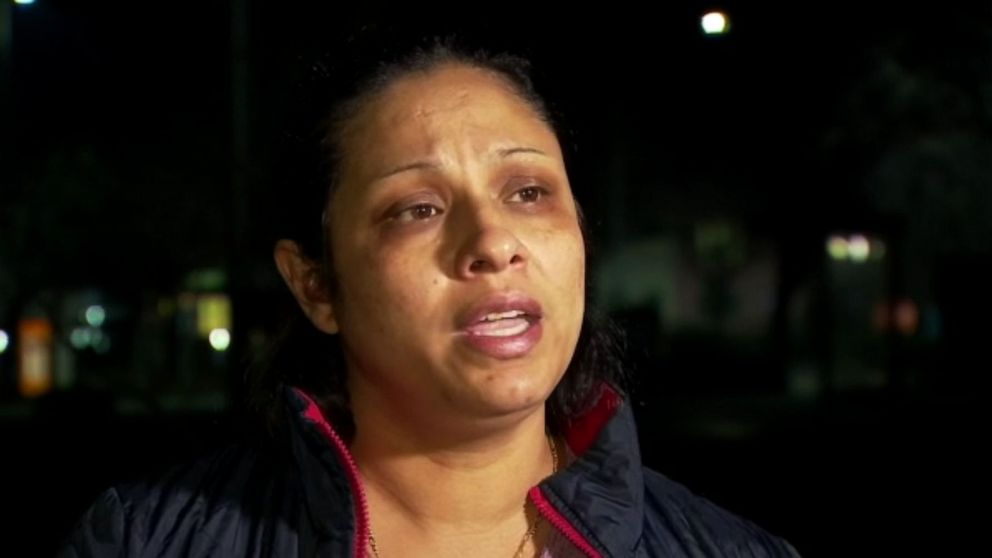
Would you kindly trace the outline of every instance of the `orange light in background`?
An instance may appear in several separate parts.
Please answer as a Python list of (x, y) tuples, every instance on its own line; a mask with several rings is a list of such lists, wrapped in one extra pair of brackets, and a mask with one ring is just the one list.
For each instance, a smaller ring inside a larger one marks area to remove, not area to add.
[(905, 299), (898, 302), (894, 309), (894, 321), (897, 331), (906, 336), (911, 336), (917, 332), (919, 325), (919, 311), (917, 305), (911, 300)]
[(29, 318), (21, 321), (18, 326), (18, 352), (19, 356), (18, 379), (19, 392), (25, 397), (36, 397), (44, 394), (52, 389), (53, 381), (52, 353), (53, 337), (53, 329), (49, 320), (42, 318)]

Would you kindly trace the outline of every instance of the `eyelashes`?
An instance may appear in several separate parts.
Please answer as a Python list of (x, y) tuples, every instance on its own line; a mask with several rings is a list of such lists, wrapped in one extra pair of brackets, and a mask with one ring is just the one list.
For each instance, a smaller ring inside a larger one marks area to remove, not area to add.
[(550, 195), (550, 191), (546, 188), (540, 185), (535, 184), (520, 188), (511, 195), (510, 200), (515, 203), (522, 203), (529, 204), (538, 203), (542, 201)]
[[(436, 198), (428, 200), (417, 200), (411, 203), (400, 203), (387, 213), (387, 220), (394, 224), (400, 225), (411, 224), (430, 221), (444, 214), (446, 210), (442, 201)], [(520, 206), (529, 210), (546, 202), (551, 195), (551, 190), (543, 185), (537, 183), (533, 183), (515, 188), (505, 199), (505, 203)]]
[(413, 205), (400, 210), (393, 214), (390, 219), (394, 222), (402, 224), (428, 220), (437, 216), (443, 213), (443, 209), (430, 203), (417, 203)]

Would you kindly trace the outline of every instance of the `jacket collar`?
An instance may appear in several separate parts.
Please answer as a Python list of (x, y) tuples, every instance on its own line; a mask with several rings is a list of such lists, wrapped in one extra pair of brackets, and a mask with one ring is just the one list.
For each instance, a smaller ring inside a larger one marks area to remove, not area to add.
[(570, 424), (565, 435), (570, 449), (577, 457), (568, 467), (543, 482), (540, 487), (547, 498), (564, 517), (594, 546), (605, 556), (629, 556), (640, 540), (644, 514), (644, 480), (633, 413), (628, 403), (612, 388), (604, 387), (598, 400), (588, 411)]
[(320, 551), (305, 552), (301, 549), (301, 555), (352, 556), (357, 554), (353, 548), (357, 529), (356, 498), (350, 485), (345, 462), (332, 442), (322, 430), (320, 421), (314, 420), (314, 411), (318, 410), (317, 403), (297, 388), (285, 388), (285, 394), (293, 458), (299, 477), (300, 488), (312, 528), (318, 535), (316, 543)]
[[(613, 388), (604, 387), (596, 403), (586, 412), (568, 425), (565, 437), (570, 450), (577, 458), (565, 468), (539, 485), (542, 494), (575, 529), (604, 556), (629, 554), (640, 539), (643, 522), (644, 494), (642, 468), (633, 415), (629, 405)], [(347, 450), (329, 436), (337, 436), (323, 418), (316, 403), (299, 389), (287, 388), (288, 409), (291, 415), (292, 447), (308, 511), (315, 530), (321, 535), (329, 556), (360, 556), (365, 544), (353, 546), (365, 538), (356, 537), (363, 510), (354, 486), (356, 471)]]

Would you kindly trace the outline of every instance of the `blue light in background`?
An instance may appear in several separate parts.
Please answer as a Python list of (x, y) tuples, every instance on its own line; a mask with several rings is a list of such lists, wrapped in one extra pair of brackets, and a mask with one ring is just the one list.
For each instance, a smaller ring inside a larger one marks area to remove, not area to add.
[(105, 309), (99, 305), (92, 305), (86, 308), (84, 316), (86, 323), (94, 327), (99, 327), (104, 323), (106, 316)]

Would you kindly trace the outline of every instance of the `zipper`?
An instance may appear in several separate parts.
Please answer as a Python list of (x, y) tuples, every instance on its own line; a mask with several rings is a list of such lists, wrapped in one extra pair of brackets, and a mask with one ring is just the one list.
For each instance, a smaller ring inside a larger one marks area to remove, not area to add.
[(340, 458), (344, 465), (345, 472), (355, 498), (357, 528), (353, 545), (354, 550), (353, 554), (354, 558), (367, 558), (366, 547), (369, 537), (369, 530), (370, 520), (367, 500), (359, 471), (345, 443), (337, 433), (326, 421), (318, 406), (308, 397), (297, 389), (298, 393), (304, 397), (308, 404), (303, 416), (313, 422), (332, 444), (338, 453)]
[[(337, 433), (327, 422), (317, 404), (298, 388), (296, 391), (308, 404), (303, 416), (316, 425), (323, 435), (327, 438), (338, 453), (344, 465), (345, 472), (355, 498), (357, 528), (353, 545), (353, 558), (367, 558), (366, 548), (369, 537), (370, 518), (367, 499), (359, 470), (345, 443)], [(590, 558), (602, 558), (602, 556), (588, 541), (547, 499), (538, 485), (528, 490), (528, 496), (540, 515), (569, 540), (573, 545)]]
[(577, 548), (590, 558), (602, 558), (602, 556), (572, 524), (554, 508), (550, 501), (547, 500), (539, 486), (534, 486), (528, 493), (528, 497), (542, 516), (554, 527), (560, 532)]

